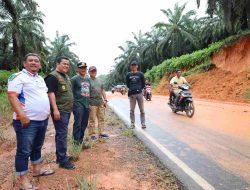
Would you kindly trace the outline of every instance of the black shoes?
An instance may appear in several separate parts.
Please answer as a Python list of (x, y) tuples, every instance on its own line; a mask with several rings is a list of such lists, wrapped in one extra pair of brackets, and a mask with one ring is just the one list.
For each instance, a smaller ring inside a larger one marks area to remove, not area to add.
[(65, 162), (67, 163), (61, 163), (60, 162), (59, 167), (64, 169), (71, 170), (75, 169), (75, 165), (69, 161)]
[[(74, 156), (67, 156), (69, 162), (72, 162), (74, 160), (73, 157)], [(59, 164), (59, 162), (57, 158), (56, 160), (56, 164)]]
[(135, 128), (135, 124), (133, 123), (131, 123), (130, 128), (133, 129)]

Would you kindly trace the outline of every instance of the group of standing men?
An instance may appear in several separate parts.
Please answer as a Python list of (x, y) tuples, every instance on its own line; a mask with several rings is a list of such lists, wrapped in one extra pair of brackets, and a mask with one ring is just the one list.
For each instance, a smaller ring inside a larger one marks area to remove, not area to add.
[(98, 138), (108, 138), (108, 134), (104, 134), (104, 115), (107, 102), (106, 94), (102, 84), (96, 77), (97, 71), (96, 66), (91, 66), (88, 70), (90, 77), (87, 76), (87, 65), (83, 62), (77, 63), (77, 70), (78, 74), (71, 79), (67, 76), (70, 66), (70, 60), (66, 57), (59, 57), (56, 61), (56, 69), (49, 74), (44, 80), (38, 73), (41, 67), (41, 59), (39, 55), (34, 53), (30, 53), (25, 56), (23, 63), (24, 69), (18, 73), (13, 74), (8, 81), (8, 97), (14, 112), (13, 117), (13, 126), (16, 133), (17, 147), (15, 161), (16, 175), (20, 177), (21, 186), (19, 190), (32, 190), (38, 188), (31, 184), (27, 176), (28, 172), (28, 162), (30, 157), (33, 168), (33, 176), (36, 177), (54, 174), (54, 171), (50, 169), (41, 169), (42, 160), (41, 151), (44, 141), (48, 123), (48, 118), (50, 113), (53, 121), (56, 133), (55, 137), (56, 151), (56, 160), (60, 167), (66, 169), (74, 169), (75, 167), (72, 161), (72, 157), (67, 155), (67, 140), (69, 120), (72, 110), (74, 115), (73, 134), (74, 143), (78, 145), (83, 144), (84, 134), (89, 122), (89, 130), (92, 140), (97, 140), (95, 133), (95, 121), (97, 116), (98, 122)]

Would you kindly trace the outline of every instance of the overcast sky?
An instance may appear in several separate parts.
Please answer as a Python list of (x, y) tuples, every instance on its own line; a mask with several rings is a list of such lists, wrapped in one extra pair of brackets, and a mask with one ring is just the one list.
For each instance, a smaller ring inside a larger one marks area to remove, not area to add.
[(202, 6), (197, 10), (196, 0), (112, 0), (36, 0), (40, 7), (40, 9), (46, 16), (44, 19), (44, 28), (46, 37), (53, 40), (58, 30), (60, 35), (65, 34), (69, 35), (71, 42), (75, 42), (77, 44), (71, 50), (79, 56), (80, 60), (86, 62), (88, 66), (94, 65), (97, 66), (98, 74), (107, 74), (112, 69), (112, 65), (114, 65), (114, 59), (122, 53), (118, 48), (119, 45), (124, 46), (126, 40), (132, 40), (133, 37), (132, 32), (138, 34), (140, 30), (144, 33), (151, 30), (149, 29), (156, 23), (161, 21), (166, 22), (166, 16), (159, 9), (173, 9), (175, 3), (177, 2), (181, 5), (187, 2), (186, 10), (196, 10), (198, 14), (203, 16), (205, 14), (206, 0), (201, 0)]

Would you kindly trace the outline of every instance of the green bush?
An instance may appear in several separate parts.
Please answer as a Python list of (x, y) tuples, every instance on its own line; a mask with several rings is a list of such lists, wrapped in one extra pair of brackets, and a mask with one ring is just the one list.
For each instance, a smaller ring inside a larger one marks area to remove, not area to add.
[(6, 91), (2, 90), (2, 92), (0, 92), (0, 114), (2, 119), (3, 117), (3, 121), (5, 121), (5, 122), (1, 124), (5, 124), (6, 121), (7, 123), (11, 121), (12, 115), (12, 109), (8, 100)]
[(250, 88), (246, 90), (243, 96), (244, 96), (244, 98), (250, 99)]
[(183, 73), (183, 75), (184, 77), (190, 75), (194, 73), (203, 73), (208, 71), (216, 67), (215, 66), (215, 65), (209, 62), (206, 62), (193, 68)]
[(0, 70), (0, 92), (4, 90), (5, 90), (7, 83), (8, 79), (11, 75), (12, 74), (16, 72), (14, 71)]
[(235, 36), (231, 36), (222, 41), (217, 42), (212, 44), (207, 48), (193, 52), (193, 53), (180, 56), (180, 57), (168, 59), (164, 61), (160, 64), (156, 66), (155, 66), (150, 70), (145, 73), (145, 78), (147, 78), (151, 81), (155, 83), (158, 83), (161, 78), (166, 74), (169, 74), (175, 71), (176, 69), (189, 70), (199, 65), (203, 65), (203, 66), (200, 67), (206, 66), (204, 64), (211, 62), (210, 59), (211, 56), (222, 48), (231, 45), (235, 42), (245, 37), (250, 35), (250, 30), (249, 30)]

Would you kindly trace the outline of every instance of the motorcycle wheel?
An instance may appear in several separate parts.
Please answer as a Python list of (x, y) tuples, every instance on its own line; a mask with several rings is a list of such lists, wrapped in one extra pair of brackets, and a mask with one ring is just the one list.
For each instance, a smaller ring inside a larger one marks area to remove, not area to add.
[(188, 109), (185, 110), (187, 117), (192, 118), (194, 114), (195, 110), (195, 108), (193, 102), (187, 102), (186, 104), (186, 108)]
[(151, 100), (151, 96), (149, 94), (148, 99), (150, 102)]

